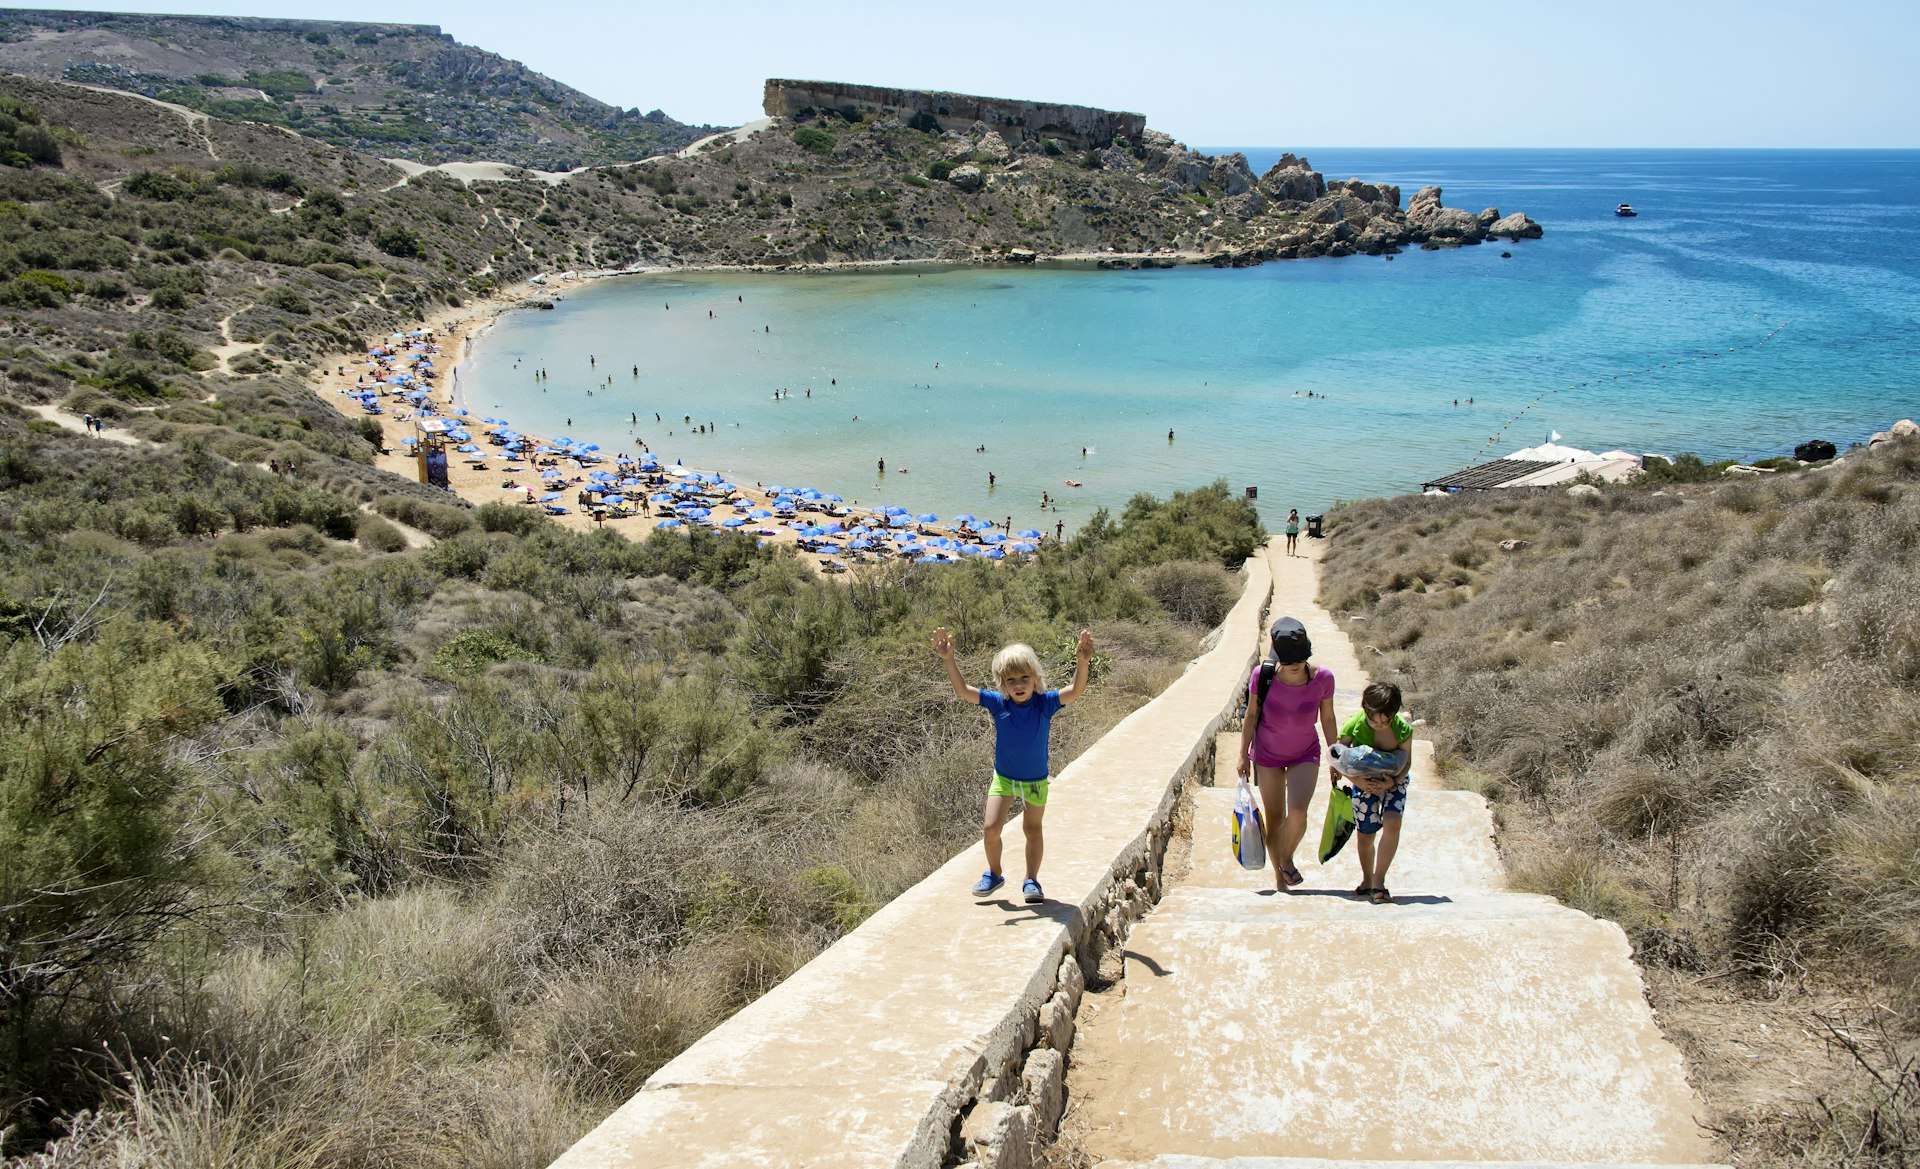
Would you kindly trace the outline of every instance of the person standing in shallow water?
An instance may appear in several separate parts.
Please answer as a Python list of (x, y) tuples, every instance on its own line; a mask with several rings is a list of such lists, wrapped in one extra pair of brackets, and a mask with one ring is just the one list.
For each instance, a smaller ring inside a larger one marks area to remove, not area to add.
[(1285, 526), (1285, 547), (1286, 555), (1291, 556), (1296, 555), (1296, 547), (1300, 524), (1298, 509), (1290, 509)]

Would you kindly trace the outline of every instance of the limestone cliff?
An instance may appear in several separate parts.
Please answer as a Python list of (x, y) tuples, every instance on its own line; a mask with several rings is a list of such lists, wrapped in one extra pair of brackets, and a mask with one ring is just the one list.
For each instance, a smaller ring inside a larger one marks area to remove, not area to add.
[(769, 117), (803, 118), (832, 112), (854, 122), (866, 117), (897, 119), (916, 129), (933, 132), (967, 128), (977, 123), (993, 127), (1002, 137), (1025, 142), (1052, 138), (1077, 147), (1105, 147), (1118, 138), (1135, 138), (1146, 128), (1144, 115), (1073, 105), (1012, 100), (946, 92), (896, 89), (834, 82), (770, 79), (765, 83), (763, 107)]

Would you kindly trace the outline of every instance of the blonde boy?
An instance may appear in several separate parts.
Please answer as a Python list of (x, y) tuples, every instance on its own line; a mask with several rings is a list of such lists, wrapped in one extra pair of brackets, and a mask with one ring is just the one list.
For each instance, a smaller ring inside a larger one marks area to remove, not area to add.
[(1042, 828), (1049, 787), (1049, 734), (1052, 715), (1084, 693), (1094, 642), (1090, 632), (1082, 629), (1077, 641), (1075, 678), (1070, 686), (1056, 691), (1043, 691), (1044, 680), (1036, 654), (1028, 645), (1016, 643), (999, 651), (991, 666), (998, 690), (981, 690), (968, 684), (957, 667), (952, 635), (942, 626), (932, 636), (932, 649), (943, 661), (955, 695), (987, 708), (995, 723), (995, 768), (983, 814), (983, 842), (988, 867), (971, 891), (977, 896), (988, 896), (1003, 886), (1001, 829), (1016, 799), (1022, 802), (1026, 876), (1022, 890), (1025, 903), (1041, 903), (1045, 897), (1037, 877), (1044, 850)]

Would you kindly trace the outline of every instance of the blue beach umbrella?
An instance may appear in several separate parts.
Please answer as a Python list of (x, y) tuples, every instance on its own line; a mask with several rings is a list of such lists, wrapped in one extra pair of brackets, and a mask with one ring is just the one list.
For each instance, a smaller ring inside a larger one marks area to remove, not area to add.
[(889, 515), (887, 523), (890, 528), (900, 528), (910, 526), (912, 521), (909, 516), (902, 514)]
[(479, 452), (479, 448), (471, 443), (467, 443), (456, 447), (456, 451), (471, 454)]
[(920, 523), (926, 524), (930, 524), (939, 522), (940, 517), (932, 513), (923, 513), (915, 516), (915, 520)]
[(1037, 540), (1043, 538), (1042, 533), (1034, 529), (1023, 529), (1016, 533), (1019, 538), (1031, 540)]
[(746, 518), (735, 516), (722, 521), (721, 526), (727, 528), (736, 528), (744, 526), (749, 522)]
[(557, 469), (550, 469), (540, 472), (539, 477), (543, 479), (557, 479), (562, 476), (562, 472)]
[(976, 521), (976, 517), (970, 514), (962, 514), (954, 517), (954, 521), (959, 524), (969, 524)]
[(984, 553), (986, 558), (996, 560), (1000, 560), (1005, 558), (1005, 552), (1001, 549), (997, 547), (989, 550)]
[(754, 509), (747, 513), (750, 518), (755, 519), (761, 519), (772, 518), (773, 513), (765, 509)]
[(563, 446), (573, 445), (575, 440), (568, 436), (559, 436), (552, 440), (555, 444)]
[(552, 502), (562, 498), (562, 493), (547, 493), (539, 497), (540, 502)]
[(1006, 543), (1007, 537), (999, 533), (989, 533), (982, 538), (985, 543), (992, 544)]
[(1037, 551), (1037, 546), (1033, 544), (1024, 542), (1014, 542), (1005, 546), (1012, 551), (1025, 554)]
[(839, 495), (829, 493), (824, 496), (825, 500), (835, 503), (843, 503), (844, 501)]
[(660, 492), (649, 496), (649, 501), (657, 503), (673, 503), (676, 497), (670, 492)]
[(615, 494), (604, 497), (603, 502), (609, 505), (616, 506), (625, 504), (627, 501), (625, 496)]
[(682, 521), (678, 519), (669, 518), (656, 523), (655, 528), (658, 529), (677, 528), (682, 526)]

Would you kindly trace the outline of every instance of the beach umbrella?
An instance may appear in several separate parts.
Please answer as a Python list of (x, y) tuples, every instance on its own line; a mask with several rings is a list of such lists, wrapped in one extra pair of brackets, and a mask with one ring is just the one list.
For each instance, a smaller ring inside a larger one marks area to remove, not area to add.
[(1024, 542), (1017, 542), (1006, 545), (1008, 549), (1018, 553), (1031, 553), (1037, 551), (1037, 546), (1033, 544)]
[(617, 495), (606, 495), (602, 501), (608, 505), (616, 506), (625, 504), (627, 501), (625, 496)]
[(716, 490), (726, 492), (733, 491), (738, 489), (735, 485), (724, 481), (716, 481), (713, 485)]
[(552, 502), (562, 498), (562, 493), (547, 493), (539, 497), (540, 502)]
[(472, 435), (463, 429), (456, 429), (447, 432), (447, 437), (457, 442), (470, 442)]
[(982, 538), (984, 542), (990, 544), (995, 544), (1004, 543), (1008, 538), (1000, 533), (989, 533)]
[(941, 517), (932, 513), (923, 513), (915, 516), (915, 520), (920, 523), (927, 524), (937, 523)]
[(553, 441), (556, 445), (569, 446), (574, 444), (575, 440), (568, 436), (558, 436)]
[(843, 503), (844, 501), (839, 495), (829, 493), (824, 496), (825, 500), (835, 503)]
[(674, 503), (675, 497), (672, 493), (666, 492), (660, 492), (649, 496), (649, 501), (657, 503)]
[(479, 448), (471, 443), (467, 443), (457, 447), (456, 450), (463, 453), (473, 454), (479, 452)]
[(599, 445), (595, 443), (588, 442), (588, 443), (579, 444), (580, 449), (591, 452), (596, 452), (601, 449)]
[(828, 534), (839, 534), (845, 532), (845, 526), (838, 522), (832, 522), (821, 526), (822, 532)]
[(539, 477), (545, 479), (557, 479), (562, 476), (562, 472), (557, 469), (549, 469), (539, 473)]
[(618, 480), (620, 487), (627, 488), (640, 488), (644, 486), (643, 482), (639, 479), (635, 478), (626, 478)]
[(909, 516), (902, 514), (890, 514), (887, 521), (889, 527), (894, 528), (908, 527), (913, 522)]
[(811, 501), (820, 501), (823, 497), (822, 493), (814, 489), (808, 488), (799, 492), (800, 499)]
[(772, 518), (773, 513), (765, 509), (755, 509), (748, 512), (749, 517), (755, 519), (761, 519)]
[(464, 417), (469, 416), (470, 412), (464, 408), (456, 408), (451, 412), (456, 415)]
[(588, 478), (597, 481), (610, 481), (616, 478), (613, 474), (604, 470), (596, 470), (589, 473)]
[(783, 486), (775, 485), (770, 486), (765, 489), (770, 495), (783, 495), (788, 493), (788, 489)]
[(854, 550), (867, 550), (874, 546), (873, 542), (863, 537), (858, 537), (848, 542), (847, 548)]
[(935, 564), (944, 563), (946, 562), (936, 555), (928, 554), (917, 558), (916, 563), (925, 564)]
[(656, 529), (675, 528), (682, 526), (682, 520), (670, 518), (661, 521), (655, 524)]
[(1034, 529), (1023, 529), (1016, 533), (1019, 538), (1031, 540), (1037, 540), (1043, 538), (1042, 533)]
[(984, 553), (987, 558), (995, 560), (1005, 559), (1005, 552), (997, 547), (991, 549)]
[(721, 526), (727, 528), (736, 528), (744, 526), (749, 522), (746, 518), (735, 516), (722, 521)]
[(704, 519), (711, 515), (711, 511), (707, 508), (695, 506), (697, 507), (686, 508), (681, 511), (682, 516), (697, 519)]
[(954, 521), (959, 524), (969, 524), (976, 521), (976, 517), (970, 514), (962, 514), (954, 517)]

